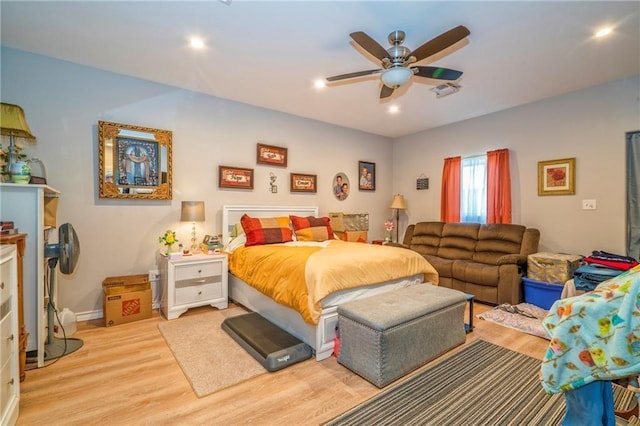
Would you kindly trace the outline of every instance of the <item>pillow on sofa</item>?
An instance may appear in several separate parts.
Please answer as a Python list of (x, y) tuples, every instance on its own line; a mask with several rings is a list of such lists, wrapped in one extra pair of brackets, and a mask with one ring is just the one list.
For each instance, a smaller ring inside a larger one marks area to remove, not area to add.
[(247, 239), (245, 246), (259, 245), (281, 243), (292, 241), (292, 231), (289, 225), (289, 217), (252, 218), (245, 214), (241, 218), (241, 223)]
[(292, 216), (290, 217), (296, 237), (298, 241), (316, 241), (320, 242), (325, 240), (334, 239), (334, 234), (330, 224), (330, 219), (327, 217), (316, 217), (312, 216), (304, 217)]

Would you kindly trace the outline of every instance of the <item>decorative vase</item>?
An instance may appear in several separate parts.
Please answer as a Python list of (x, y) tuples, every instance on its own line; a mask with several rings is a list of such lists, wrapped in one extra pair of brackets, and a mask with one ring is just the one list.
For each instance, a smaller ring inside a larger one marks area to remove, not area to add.
[(31, 169), (28, 163), (24, 161), (17, 161), (10, 166), (9, 173), (10, 173), (12, 182), (22, 184), (28, 184), (30, 180), (31, 174)]

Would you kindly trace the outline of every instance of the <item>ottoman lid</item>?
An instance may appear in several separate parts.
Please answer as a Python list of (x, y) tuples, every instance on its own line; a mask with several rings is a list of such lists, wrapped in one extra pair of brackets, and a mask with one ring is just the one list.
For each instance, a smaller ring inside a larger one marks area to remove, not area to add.
[(362, 299), (339, 305), (337, 309), (338, 313), (378, 331), (382, 331), (438, 310), (461, 303), (466, 303), (466, 298), (464, 293), (460, 291), (424, 283), (410, 286)]

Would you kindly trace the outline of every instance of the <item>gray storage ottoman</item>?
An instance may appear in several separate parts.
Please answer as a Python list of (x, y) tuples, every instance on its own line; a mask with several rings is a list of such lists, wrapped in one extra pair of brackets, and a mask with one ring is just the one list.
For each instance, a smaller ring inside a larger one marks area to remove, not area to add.
[(465, 294), (459, 291), (429, 284), (418, 284), (338, 306), (340, 342), (338, 362), (377, 386), (381, 388), (456, 346), (465, 342), (464, 312), (466, 301)]

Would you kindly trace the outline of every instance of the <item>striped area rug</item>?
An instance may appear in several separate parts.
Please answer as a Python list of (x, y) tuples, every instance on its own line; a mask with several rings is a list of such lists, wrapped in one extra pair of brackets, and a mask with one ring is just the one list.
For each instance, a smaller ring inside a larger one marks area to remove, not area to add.
[[(559, 425), (564, 417), (565, 405), (562, 393), (550, 396), (543, 392), (538, 376), (541, 361), (478, 339), (452, 356), (416, 374), (326, 423), (327, 426), (350, 425)], [(616, 407), (629, 405), (634, 394), (620, 387), (615, 387)]]

